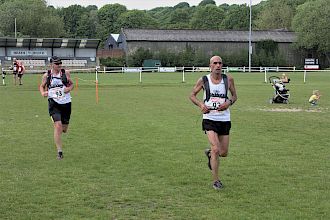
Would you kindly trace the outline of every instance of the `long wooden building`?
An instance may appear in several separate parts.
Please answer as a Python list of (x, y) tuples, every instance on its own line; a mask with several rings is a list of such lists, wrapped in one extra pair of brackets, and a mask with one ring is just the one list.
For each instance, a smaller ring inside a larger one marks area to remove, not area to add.
[[(173, 52), (179, 52), (188, 47), (202, 51), (208, 56), (218, 52), (222, 55), (227, 54), (240, 52), (244, 50), (248, 51), (249, 39), (249, 31), (225, 31), (203, 30), (171, 30), (149, 29), (122, 29), (118, 41), (118, 47), (123, 49), (127, 55), (133, 54), (138, 48), (150, 49), (150, 50), (155, 52), (164, 49)], [(294, 32), (277, 30), (270, 30), (268, 31), (253, 31), (251, 39), (252, 43), (253, 53), (255, 52), (257, 42), (268, 40), (270, 40), (276, 43), (278, 50), (288, 65), (296, 66), (303, 65), (305, 55), (295, 49), (293, 45), (296, 40), (296, 36)]]

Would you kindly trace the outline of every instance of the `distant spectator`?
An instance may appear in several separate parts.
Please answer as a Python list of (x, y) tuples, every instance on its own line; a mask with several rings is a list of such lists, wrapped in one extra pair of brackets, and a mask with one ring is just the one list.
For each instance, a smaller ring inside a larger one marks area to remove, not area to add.
[(18, 62), (18, 67), (17, 76), (19, 81), (19, 85), (22, 85), (22, 77), (25, 71), (25, 68), (22, 62)]
[(286, 74), (284, 72), (281, 77), (282, 78), (280, 78), (283, 83), (289, 83), (290, 81), (290, 80)]

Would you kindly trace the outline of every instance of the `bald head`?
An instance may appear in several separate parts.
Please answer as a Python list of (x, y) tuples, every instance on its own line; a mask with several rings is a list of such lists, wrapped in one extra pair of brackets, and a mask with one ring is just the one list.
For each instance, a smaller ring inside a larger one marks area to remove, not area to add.
[(214, 56), (210, 58), (210, 67), (211, 73), (219, 75), (220, 73), (221, 75), (222, 69), (222, 60), (220, 56)]
[(214, 56), (210, 58), (210, 64), (213, 64), (213, 62), (222, 62), (222, 58), (219, 56)]

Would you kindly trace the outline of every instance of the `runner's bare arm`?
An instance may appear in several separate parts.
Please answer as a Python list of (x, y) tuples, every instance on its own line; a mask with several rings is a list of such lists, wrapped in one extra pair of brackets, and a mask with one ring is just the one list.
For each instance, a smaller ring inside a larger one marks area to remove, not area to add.
[(205, 104), (197, 98), (197, 94), (203, 89), (203, 84), (204, 86), (203, 80), (202, 78), (198, 79), (198, 80), (193, 88), (189, 98), (194, 104), (200, 108), (203, 113), (205, 113), (209, 112), (209, 110)]
[(39, 90), (41, 94), (43, 97), (47, 97), (48, 96), (48, 92), (46, 87), (47, 79), (47, 73), (45, 73), (42, 77), (42, 81), (39, 87)]
[(65, 94), (66, 93), (70, 92), (73, 88), (74, 87), (73, 82), (71, 78), (70, 72), (67, 70), (65, 72), (68, 82), (69, 82), (67, 86), (64, 90)]

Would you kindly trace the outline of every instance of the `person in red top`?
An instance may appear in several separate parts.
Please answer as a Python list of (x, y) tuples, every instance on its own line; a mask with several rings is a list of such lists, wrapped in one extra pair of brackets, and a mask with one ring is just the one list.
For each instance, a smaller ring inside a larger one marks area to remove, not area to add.
[(17, 73), (19, 74), (17, 74), (19, 82), (19, 85), (22, 85), (22, 77), (25, 71), (25, 68), (22, 62), (18, 62), (18, 71)]
[(22, 77), (25, 71), (25, 69), (24, 65), (15, 58), (13, 58), (13, 65), (12, 67), (13, 71), (14, 83), (16, 86), (17, 82), (17, 77), (19, 81), (19, 85), (22, 85)]

